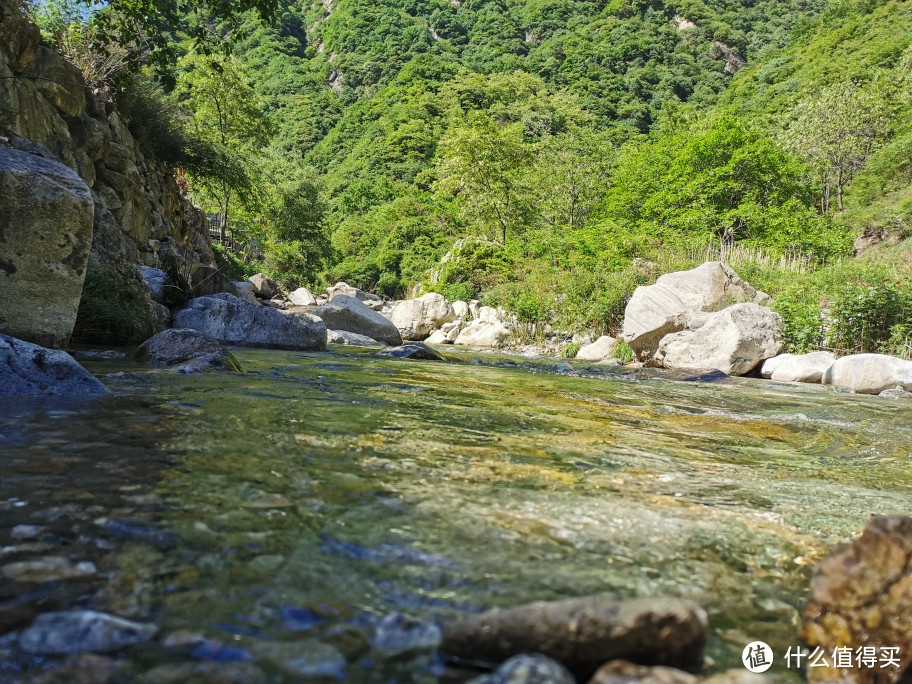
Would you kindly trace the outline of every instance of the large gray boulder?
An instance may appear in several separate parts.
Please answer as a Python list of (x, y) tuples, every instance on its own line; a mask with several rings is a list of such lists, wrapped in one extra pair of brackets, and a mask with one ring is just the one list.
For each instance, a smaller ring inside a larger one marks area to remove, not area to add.
[(459, 332), (454, 344), (460, 346), (502, 348), (510, 338), (511, 334), (510, 330), (499, 321), (473, 320)]
[(823, 384), (844, 388), (860, 394), (878, 394), (885, 390), (899, 387), (908, 391), (912, 390), (912, 362), (886, 355), (876, 354), (857, 354), (843, 357), (835, 361), (825, 372), (822, 379)]
[(338, 296), (343, 296), (352, 297), (363, 302), (371, 301), (372, 302), (383, 302), (380, 296), (365, 292), (344, 282), (339, 282), (327, 289), (328, 298), (331, 301)]
[(0, 334), (0, 397), (24, 396), (33, 395), (56, 396), (72, 395), (79, 396), (100, 396), (108, 393), (107, 389), (65, 352), (49, 349), (5, 335)]
[(606, 660), (623, 659), (646, 665), (668, 665), (691, 671), (702, 669), (708, 626), (706, 613), (696, 605), (677, 599), (645, 599), (621, 601), (608, 596), (593, 596), (550, 602), (541, 602), (510, 609), (498, 609), (470, 617), (445, 629), (441, 653), (473, 661), (496, 664), (523, 653), (539, 653), (562, 663), (581, 681), (586, 681)]
[(345, 331), (341, 331), (327, 330), (327, 340), (328, 344), (334, 344), (352, 346), (385, 346), (385, 344), (367, 336)]
[(575, 357), (577, 360), (600, 361), (612, 356), (616, 343), (616, 339), (609, 336), (601, 336), (593, 343), (584, 346), (580, 348)]
[(729, 375), (743, 375), (749, 372), (763, 360), (776, 356), (781, 350), (783, 345), (781, 316), (769, 309), (752, 303), (736, 304), (718, 313), (696, 313), (682, 316), (679, 325), (687, 329), (666, 336), (661, 340), (655, 359), (667, 369), (716, 369)]
[(418, 298), (399, 302), (393, 309), (389, 317), (391, 321), (398, 329), (403, 339), (411, 341), (418, 341), (426, 339), (433, 331), (444, 324), (455, 320), (456, 316), (453, 307), (443, 295), (438, 293), (428, 293)]
[(718, 311), (734, 303), (749, 302), (762, 305), (770, 303), (770, 297), (747, 284), (728, 266), (720, 262), (708, 262), (694, 269), (666, 274), (658, 278), (654, 285), (637, 287), (627, 305), (621, 337), (627, 342), (639, 358), (646, 360), (654, 355), (662, 338), (671, 333), (682, 330), (679, 316), (690, 311)]
[(188, 364), (185, 369), (189, 371), (218, 370), (240, 371), (241, 367), (233, 355), (217, 340), (196, 330), (184, 329), (170, 329), (159, 333), (144, 342), (136, 352), (136, 359), (154, 366), (169, 367)]
[(836, 357), (832, 353), (824, 351), (819, 351), (800, 355), (790, 354), (782, 354), (764, 361), (761, 370), (762, 377), (782, 382), (793, 382), (820, 383), (824, 374), (836, 361)]
[(277, 283), (268, 276), (262, 273), (259, 273), (252, 276), (248, 279), (253, 286), (255, 295), (263, 299), (272, 299), (281, 293), (281, 289)]
[(173, 327), (196, 330), (225, 343), (253, 347), (300, 350), (324, 351), (326, 347), (326, 325), (319, 319), (306, 313), (282, 310), (250, 303), (232, 295), (223, 293), (191, 300), (173, 315)]
[(0, 332), (47, 346), (57, 347), (66, 343), (73, 331), (92, 240), (94, 205), (89, 187), (73, 170), (55, 161), (0, 145), (0, 292)]
[(393, 346), (402, 344), (402, 339), (399, 331), (393, 323), (379, 313), (372, 310), (366, 306), (360, 300), (350, 296), (337, 293), (329, 303), (311, 310), (311, 314), (323, 320), (330, 329), (337, 331), (344, 331), (351, 332), (366, 336)]

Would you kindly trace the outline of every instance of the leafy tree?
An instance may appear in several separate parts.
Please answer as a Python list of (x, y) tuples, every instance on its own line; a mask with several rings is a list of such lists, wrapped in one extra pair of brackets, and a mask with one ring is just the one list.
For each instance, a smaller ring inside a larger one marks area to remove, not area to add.
[(506, 244), (508, 234), (521, 230), (530, 220), (534, 206), (532, 192), (529, 186), (527, 172), (534, 159), (533, 148), (523, 140), (523, 129), (519, 123), (500, 127), (488, 116), (476, 113), (467, 123), (453, 127), (441, 141), (437, 169), (438, 178), (434, 189), (440, 197), (454, 196), (464, 216), (483, 228), (492, 227), (502, 244)]
[(831, 193), (835, 191), (837, 206), (840, 211), (844, 209), (843, 197), (846, 184), (861, 170), (884, 136), (889, 121), (883, 96), (871, 88), (863, 88), (852, 82), (832, 86), (821, 91), (819, 95), (805, 101), (797, 108), (795, 120), (786, 137), (789, 146), (806, 159), (815, 171), (822, 186), (821, 209), (825, 214), (829, 209)]
[(208, 177), (195, 178), (203, 192), (203, 197), (216, 205), (223, 218), (221, 231), (223, 241), (227, 234), (232, 198), (236, 193), (245, 199), (251, 193), (250, 169), (253, 165), (252, 151), (266, 143), (269, 136), (269, 123), (263, 110), (263, 104), (251, 86), (241, 65), (235, 57), (222, 55), (207, 55), (191, 52), (180, 61), (182, 71), (176, 82), (175, 98), (190, 112), (197, 136), (225, 153), (230, 158), (241, 161), (240, 168), (234, 167)]

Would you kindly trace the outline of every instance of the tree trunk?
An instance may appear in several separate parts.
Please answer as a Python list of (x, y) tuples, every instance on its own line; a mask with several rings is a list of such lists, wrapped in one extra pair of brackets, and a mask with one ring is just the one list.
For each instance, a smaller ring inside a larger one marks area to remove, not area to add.
[(837, 204), (839, 211), (843, 211), (843, 172), (841, 168), (837, 173), (836, 185), (837, 199)]

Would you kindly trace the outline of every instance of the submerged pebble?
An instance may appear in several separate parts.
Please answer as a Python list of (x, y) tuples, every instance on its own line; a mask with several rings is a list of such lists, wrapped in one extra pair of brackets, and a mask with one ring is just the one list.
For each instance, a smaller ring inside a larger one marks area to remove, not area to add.
[(20, 646), (26, 653), (41, 654), (67, 654), (85, 652), (108, 653), (152, 639), (157, 629), (153, 624), (132, 622), (110, 614), (87, 610), (75, 610), (44, 613), (37, 617), (29, 628), (23, 632), (20, 638)]
[(437, 648), (442, 641), (442, 631), (439, 626), (433, 623), (419, 620), (399, 613), (395, 613), (385, 616), (376, 627), (373, 637), (370, 642), (374, 650), (385, 657), (393, 657), (425, 651), (431, 651)]
[(9, 579), (20, 582), (45, 582), (75, 579), (89, 577), (97, 574), (97, 567), (92, 562), (84, 562), (74, 563), (65, 557), (49, 556), (38, 560), (13, 562), (0, 567), (0, 574)]

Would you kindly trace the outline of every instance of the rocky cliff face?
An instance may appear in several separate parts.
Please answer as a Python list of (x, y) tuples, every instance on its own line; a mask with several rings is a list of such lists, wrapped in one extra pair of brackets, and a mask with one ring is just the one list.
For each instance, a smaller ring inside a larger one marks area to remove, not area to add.
[[(0, 331), (43, 344), (63, 344), (72, 332), (78, 302), (86, 272), (101, 271), (122, 290), (131, 292), (150, 322), (160, 319), (139, 273), (138, 265), (157, 266), (168, 260), (187, 276), (214, 261), (205, 215), (182, 195), (173, 169), (144, 156), (109, 99), (85, 86), (80, 71), (54, 51), (40, 45), (38, 28), (25, 18), (12, 0), (0, 0), (0, 144), (8, 153), (0, 156), (0, 301)], [(90, 198), (89, 214), (65, 206), (78, 204), (82, 192)], [(91, 231), (80, 227), (88, 215)], [(56, 163), (72, 170), (51, 168)]]

